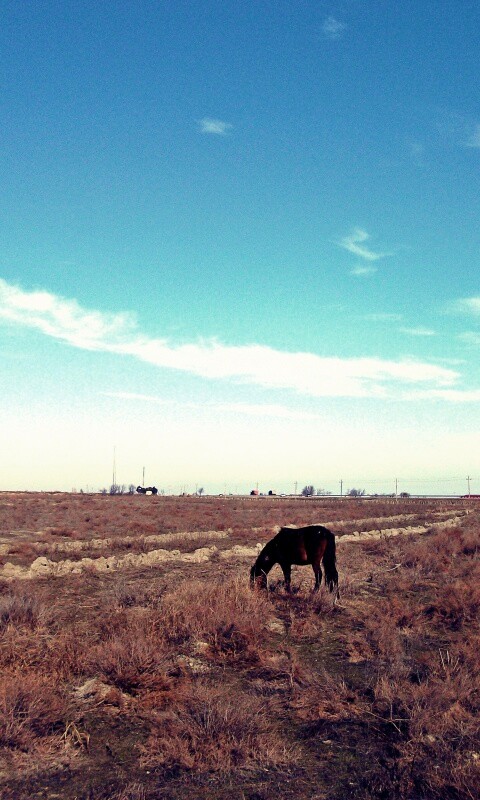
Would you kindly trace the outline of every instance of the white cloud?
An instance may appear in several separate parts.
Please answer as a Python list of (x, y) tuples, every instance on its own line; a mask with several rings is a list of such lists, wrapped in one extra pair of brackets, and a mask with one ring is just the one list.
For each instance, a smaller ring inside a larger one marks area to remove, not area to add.
[(165, 339), (150, 338), (140, 333), (130, 314), (105, 314), (101, 312), (84, 310), (78, 303), (44, 292), (25, 292), (0, 279), (0, 319), (38, 330), (49, 336), (78, 348), (127, 355), (162, 368), (178, 370), (210, 380), (225, 380), (272, 389), (290, 389), (302, 395), (316, 397), (399, 398), (407, 389), (410, 393), (414, 387), (425, 387), (429, 390), (454, 388), (460, 375), (450, 368), (412, 359), (394, 361), (374, 357), (354, 358), (323, 357), (307, 352), (285, 352), (260, 344), (233, 346), (210, 340), (178, 345)]
[(467, 298), (462, 298), (456, 301), (453, 307), (453, 310), (458, 312), (467, 314), (475, 316), (480, 316), (480, 297), (478, 296)]
[(322, 31), (325, 37), (332, 40), (338, 40), (342, 36), (346, 29), (348, 25), (339, 21), (332, 16), (328, 16), (324, 21), (322, 25)]
[(72, 345), (91, 350), (104, 349), (103, 343), (112, 338), (124, 335), (135, 329), (135, 320), (133, 315), (128, 313), (110, 314), (103, 312), (85, 310), (74, 300), (67, 300), (42, 290), (26, 292), (0, 279), (0, 318), (40, 330), (47, 335), (67, 341)]
[(435, 336), (436, 332), (432, 329), (421, 327), (412, 328), (406, 327), (399, 328), (399, 332), (407, 335), (419, 337), (428, 337)]
[(440, 389), (420, 390), (416, 391), (410, 395), (406, 394), (404, 399), (421, 400), (427, 399), (430, 400), (439, 400), (457, 404), (468, 403), (478, 403), (480, 400), (480, 390), (461, 390), (453, 389)]
[(477, 347), (480, 346), (480, 333), (470, 331), (459, 334), (458, 338), (462, 341), (469, 345)]
[(233, 128), (233, 125), (227, 122), (217, 119), (207, 117), (199, 120), (200, 132), (210, 134), (224, 136)]
[(355, 267), (350, 270), (350, 274), (357, 276), (363, 276), (370, 275), (377, 272), (377, 268), (372, 266), (366, 266), (360, 265)]
[(351, 253), (368, 261), (376, 261), (392, 254), (385, 252), (375, 252), (369, 248), (363, 245), (363, 243), (369, 240), (370, 236), (367, 232), (360, 228), (355, 228), (351, 234), (342, 238), (337, 244)]

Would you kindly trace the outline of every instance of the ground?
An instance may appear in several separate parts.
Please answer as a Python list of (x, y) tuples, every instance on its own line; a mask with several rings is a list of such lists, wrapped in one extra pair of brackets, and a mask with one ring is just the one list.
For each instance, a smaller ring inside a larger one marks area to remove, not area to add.
[[(272, 798), (301, 800), (475, 798), (479, 795), (480, 740), (477, 720), (479, 704), (480, 572), (478, 556), (480, 505), (470, 500), (189, 497), (111, 496), (2, 493), (0, 497), (0, 794), (6, 800), (32, 797), (71, 800), (153, 800), (159, 798), (266, 800)], [(293, 567), (291, 596), (285, 593), (278, 566), (270, 573), (268, 593), (250, 590), (248, 573), (257, 551), (282, 526), (317, 522), (335, 530), (341, 598), (337, 604), (325, 589), (312, 596), (313, 573), (310, 567)]]

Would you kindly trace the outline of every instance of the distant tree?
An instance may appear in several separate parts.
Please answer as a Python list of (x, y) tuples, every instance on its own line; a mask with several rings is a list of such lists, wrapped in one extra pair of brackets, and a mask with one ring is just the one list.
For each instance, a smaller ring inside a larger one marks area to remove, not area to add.
[(126, 488), (125, 484), (113, 484), (110, 486), (109, 493), (111, 495), (122, 495), (126, 492)]
[(314, 496), (316, 493), (315, 487), (312, 485), (308, 485), (303, 488), (301, 493), (303, 497), (307, 497)]
[(322, 489), (318, 489), (316, 493), (318, 497), (319, 496), (329, 496), (333, 493), (329, 491)]
[(400, 495), (401, 498), (408, 498), (410, 497), (410, 493), (406, 492), (401, 492)]
[(136, 488), (134, 484), (130, 484), (128, 488), (128, 493), (129, 495), (133, 495), (136, 491)]
[(360, 497), (365, 496), (366, 492), (364, 489), (358, 489), (352, 488), (347, 492), (347, 496), (354, 497)]
[(204, 494), (204, 489), (205, 488), (201, 487), (197, 489), (197, 493), (200, 497), (201, 496)]

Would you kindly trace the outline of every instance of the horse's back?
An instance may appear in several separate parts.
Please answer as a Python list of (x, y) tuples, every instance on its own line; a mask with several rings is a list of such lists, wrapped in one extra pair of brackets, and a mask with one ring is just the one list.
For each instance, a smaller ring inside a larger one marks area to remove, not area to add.
[(311, 525), (298, 528), (288, 527), (282, 527), (275, 538), (282, 542), (285, 541), (301, 540), (307, 543), (319, 543), (327, 538), (329, 538), (334, 535), (329, 529), (321, 525)]
[(310, 563), (318, 557), (318, 550), (324, 551), (327, 538), (334, 535), (328, 529), (320, 525), (312, 525), (299, 528), (282, 527), (274, 539), (279, 560), (283, 558), (297, 564)]

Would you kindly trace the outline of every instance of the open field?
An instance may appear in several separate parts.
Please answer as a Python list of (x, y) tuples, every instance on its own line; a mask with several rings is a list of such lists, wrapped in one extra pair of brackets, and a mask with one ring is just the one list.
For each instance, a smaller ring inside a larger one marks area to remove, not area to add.
[[(365, 500), (119, 496), (4, 493), (0, 495), (0, 797), (81, 800), (174, 800), (268, 800), (272, 798), (303, 800), (477, 798), (480, 794), (479, 677), (480, 619), (480, 503), (466, 500)], [(313, 573), (310, 567), (293, 567), (291, 597), (284, 593), (279, 566), (271, 571), (268, 595), (249, 590), (248, 571), (258, 551), (280, 525), (300, 525), (322, 522), (336, 532), (341, 601), (336, 606), (327, 591), (312, 596)]]

